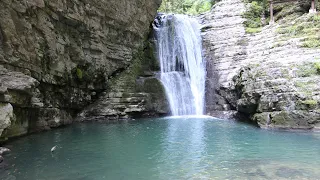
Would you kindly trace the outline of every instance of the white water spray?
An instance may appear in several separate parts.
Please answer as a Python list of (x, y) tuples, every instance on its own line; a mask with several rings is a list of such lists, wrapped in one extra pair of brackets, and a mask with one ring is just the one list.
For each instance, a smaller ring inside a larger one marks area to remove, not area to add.
[(187, 115), (204, 115), (205, 80), (205, 73), (206, 75), (205, 63), (202, 57), (202, 42), (200, 34), (200, 24), (194, 19), (184, 15), (162, 15), (159, 22), (157, 20), (158, 26), (154, 28), (157, 36), (157, 44), (158, 56), (161, 67), (161, 80), (166, 90), (166, 93), (171, 107), (172, 115), (176, 116)]

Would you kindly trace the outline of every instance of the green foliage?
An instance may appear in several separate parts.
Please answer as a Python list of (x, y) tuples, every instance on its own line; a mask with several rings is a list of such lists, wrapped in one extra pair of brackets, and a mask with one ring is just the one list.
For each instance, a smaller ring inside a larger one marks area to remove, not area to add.
[(244, 23), (246, 27), (251, 28), (257, 28), (262, 26), (261, 19), (261, 15), (263, 12), (263, 8), (260, 2), (254, 1), (252, 2), (251, 2), (249, 6), (249, 10), (244, 13), (245, 18), (247, 19)]
[(311, 37), (309, 38), (308, 38), (303, 42), (302, 47), (309, 48), (319, 48), (320, 46), (320, 39), (316, 37)]
[(320, 22), (320, 15), (314, 15), (313, 17), (313, 21), (318, 22)]
[(313, 77), (312, 79), (307, 80), (297, 79), (298, 80), (294, 82), (294, 84), (298, 90), (298, 91), (307, 96), (312, 96), (312, 92), (314, 91), (316, 84), (316, 79), (315, 81)]
[(243, 15), (246, 20), (244, 23), (246, 30), (247, 33), (256, 33), (261, 31), (261, 29), (260, 28), (264, 26), (264, 24), (262, 18), (263, 17), (265, 16), (267, 8), (267, 1), (265, 0), (249, 0), (247, 1), (248, 5), (248, 8), (246, 12)]
[[(247, 4), (247, 9), (246, 11), (243, 15), (246, 20), (244, 23), (247, 29), (248, 28), (258, 28), (262, 27), (268, 23), (270, 17), (269, 16), (269, 4), (268, 0), (244, 0)], [(273, 7), (274, 16), (275, 20), (288, 21), (286, 22), (281, 22), (284, 23), (291, 23), (296, 21), (296, 19), (309, 10), (310, 6), (307, 6), (311, 3), (300, 3), (286, 2), (288, 3), (275, 4)], [(319, 30), (320, 26), (320, 17), (319, 15), (315, 15), (310, 19), (314, 22), (316, 22), (315, 25)], [(293, 30), (295, 34), (295, 29), (289, 29), (285, 29), (290, 32), (291, 34)], [(320, 7), (318, 0), (316, 0), (317, 6)]]
[(304, 104), (309, 105), (317, 105), (317, 101), (313, 100), (306, 100), (301, 102)]
[(305, 16), (300, 16), (288, 22), (284, 22), (277, 30), (276, 32), (283, 35), (283, 37), (288, 39), (293, 38), (298, 38), (302, 39), (303, 44), (302, 42), (301, 46), (307, 48), (319, 48), (320, 46), (320, 30), (319, 32), (320, 24), (320, 16), (318, 15), (303, 15)]
[(297, 105), (297, 108), (304, 109), (304, 110), (313, 109), (317, 108), (318, 102), (316, 100), (312, 99), (308, 99), (303, 101), (301, 100), (299, 100), (296, 105)]
[(311, 63), (307, 63), (303, 65), (300, 65), (299, 64), (298, 69), (297, 73), (299, 77), (312, 77), (310, 76), (315, 75), (317, 74), (317, 70), (313, 64)]
[(261, 32), (262, 30), (262, 28), (253, 28), (247, 27), (246, 29), (246, 33), (252, 34)]
[(281, 42), (277, 42), (273, 44), (272, 48), (274, 48), (281, 47), (285, 45), (285, 43), (280, 41)]
[(318, 74), (320, 74), (320, 62), (316, 62), (315, 64), (314, 62), (314, 66), (317, 71)]
[(308, 21), (318, 23), (316, 22), (320, 22), (320, 14), (315, 14), (311, 16), (308, 18)]
[(83, 77), (83, 73), (81, 69), (79, 68), (76, 69), (76, 74), (79, 80), (81, 80)]
[(313, 84), (315, 82), (311, 81), (296, 81), (295, 84), (295, 86), (299, 88), (303, 88), (308, 87), (308, 86)]
[(301, 25), (295, 25), (282, 28), (278, 28), (276, 32), (280, 34), (286, 34), (291, 36), (295, 36), (300, 34), (303, 33), (304, 27), (304, 26), (300, 24)]
[(160, 12), (171, 13), (185, 14), (194, 15), (200, 14), (202, 13), (210, 10), (212, 6), (217, 0), (163, 0), (161, 5), (158, 11)]

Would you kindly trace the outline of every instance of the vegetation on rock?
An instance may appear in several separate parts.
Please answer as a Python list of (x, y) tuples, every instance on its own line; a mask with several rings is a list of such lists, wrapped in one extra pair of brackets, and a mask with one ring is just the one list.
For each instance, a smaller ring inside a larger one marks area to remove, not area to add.
[(317, 101), (313, 100), (306, 100), (301, 102), (304, 104), (311, 105), (317, 105)]
[(267, 8), (267, 1), (265, 0), (258, 0), (254, 1), (252, 0), (248, 0), (247, 2), (248, 4), (247, 11), (243, 14), (246, 19), (245, 23), (244, 23), (246, 27), (251, 28), (258, 28), (263, 26), (264, 24), (263, 20), (261, 18), (266, 14)]
[(262, 28), (261, 27), (257, 28), (253, 28), (247, 27), (246, 29), (246, 33), (253, 34), (254, 33), (258, 33), (262, 31)]
[(316, 37), (310, 37), (306, 39), (305, 38), (303, 45), (302, 43), (302, 47), (311, 48), (319, 48), (320, 46), (320, 38)]
[(266, 24), (266, 20), (265, 18), (268, 10), (267, 5), (267, 0), (248, 0), (246, 1), (247, 5), (247, 10), (243, 15), (246, 20), (244, 23), (246, 30), (247, 33), (257, 33), (261, 31), (261, 27), (262, 27)]
[(83, 73), (81, 69), (79, 68), (76, 69), (76, 74), (79, 80), (81, 80), (83, 77)]
[[(260, 28), (266, 25), (267, 25), (270, 20), (269, 3), (267, 0), (245, 0), (245, 1), (247, 5), (247, 9), (243, 16), (246, 20), (244, 23), (246, 28), (246, 32), (249, 33), (256, 33), (261, 31)], [(290, 19), (288, 17), (292, 16), (293, 18), (290, 20), (293, 20), (298, 17), (296, 15), (300, 16), (304, 13), (308, 12), (310, 7), (310, 2), (286, 2), (288, 3), (275, 4), (274, 7), (274, 17), (276, 21), (281, 20), (285, 17), (288, 21)], [(304, 46), (309, 47), (319, 47), (318, 43), (313, 39), (307, 42)], [(314, 22), (318, 22), (320, 21), (320, 17), (316, 15), (315, 15), (312, 20)], [(320, 8), (319, 4), (316, 0), (318, 10)]]
[(318, 74), (320, 74), (320, 62), (316, 62), (315, 64), (314, 62), (314, 66), (317, 71)]
[(162, 4), (159, 9), (158, 11), (160, 12), (171, 13), (185, 14), (194, 15), (200, 14), (202, 13), (210, 10), (212, 6), (217, 0), (163, 0)]
[(317, 70), (316, 66), (311, 63), (305, 63), (296, 67), (298, 68), (297, 75), (300, 77), (312, 77), (310, 76), (315, 75), (317, 74)]
[(285, 21), (281, 24), (277, 30), (277, 33), (282, 35), (284, 40), (289, 39), (298, 38), (302, 40), (302, 42), (301, 47), (308, 48), (319, 48), (320, 46), (320, 34), (319, 30), (320, 26), (320, 15), (314, 14), (316, 15), (301, 15), (293, 14), (289, 16), (288, 16)]
[[(265, 4), (262, 0), (247, 0), (245, 5), (243, 1), (232, 1), (226, 0), (221, 3), (217, 4), (210, 14), (202, 19), (208, 24), (203, 35), (205, 54), (211, 70), (217, 73), (207, 74), (212, 79), (208, 79), (207, 87), (214, 89), (207, 97), (207, 102), (210, 106), (207, 111), (214, 115), (221, 111), (230, 111), (239, 115), (234, 118), (238, 119), (251, 120), (262, 128), (310, 129), (319, 127), (319, 111), (320, 103), (319, 88), (320, 62), (317, 42), (320, 36), (319, 31), (319, 14), (309, 14), (310, 1), (292, 2), (274, 5), (274, 12), (275, 24), (267, 27), (263, 28), (269, 21), (269, 3)], [(247, 33), (262, 32), (252, 35), (243, 35), (243, 24)], [(212, 39), (221, 42), (228, 42), (224, 44), (212, 42)], [(301, 48), (308, 41), (308, 46), (313, 48)], [(235, 22), (230, 22), (231, 17)]]

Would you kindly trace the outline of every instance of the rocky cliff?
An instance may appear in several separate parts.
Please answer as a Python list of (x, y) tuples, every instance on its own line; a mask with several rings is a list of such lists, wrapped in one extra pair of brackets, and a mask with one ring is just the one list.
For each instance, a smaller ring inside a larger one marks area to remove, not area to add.
[[(109, 108), (99, 116), (116, 118), (121, 117), (128, 118), (131, 114), (156, 114), (158, 100), (150, 100), (150, 97), (164, 98), (160, 88), (149, 90), (148, 86), (158, 87), (159, 83), (152, 73), (156, 66), (147, 41), (151, 23), (162, 0), (59, 0), (55, 1), (47, 0), (30, 0), (26, 1), (8, 0), (0, 0), (0, 7), (0, 134), (3, 139), (53, 127), (71, 123), (79, 112), (93, 102), (100, 101), (104, 97), (108, 99), (103, 101)], [(138, 85), (130, 86), (124, 86), (139, 80)]]
[(316, 129), (320, 128), (320, 49), (320, 38), (319, 30), (320, 26), (319, 15), (313, 14), (307, 14), (308, 9), (304, 9), (299, 3), (290, 3), (280, 7), (276, 7), (276, 23), (263, 28), (261, 32), (253, 34), (247, 34), (244, 25), (243, 13), (249, 8), (242, 0), (222, 0), (213, 7), (212, 11), (199, 17), (203, 27), (203, 33), (205, 57), (207, 61), (208, 76), (207, 81), (207, 112), (212, 115), (226, 118), (242, 118), (250, 121), (264, 128), (309, 129)]

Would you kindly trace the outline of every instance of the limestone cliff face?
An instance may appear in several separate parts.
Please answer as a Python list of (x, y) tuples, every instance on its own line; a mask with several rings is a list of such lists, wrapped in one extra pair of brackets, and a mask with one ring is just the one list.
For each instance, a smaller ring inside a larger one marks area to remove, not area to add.
[[(246, 9), (245, 4), (240, 0), (223, 0), (217, 4), (211, 12), (202, 16), (204, 46), (208, 69), (207, 92), (207, 112), (215, 116), (226, 117), (230, 115), (241, 115), (246, 119), (254, 122), (261, 127), (266, 128), (311, 129), (316, 129), (320, 127), (320, 88), (320, 72), (319, 63), (320, 51), (317, 45), (319, 35), (318, 31), (313, 31), (313, 29), (319, 29), (320, 25), (318, 21), (314, 21), (314, 15), (293, 13), (271, 25), (264, 27), (260, 33), (252, 34), (246, 34), (243, 24), (244, 20), (241, 15)], [(293, 8), (296, 4), (290, 4)], [(278, 16), (284, 16), (283, 13)]]
[(17, 136), (29, 132), (71, 123), (74, 116), (82, 109), (97, 99), (103, 91), (111, 89), (109, 85), (111, 80), (131, 66), (137, 54), (144, 54), (144, 42), (147, 38), (150, 25), (162, 0), (59, 0), (55, 1), (49, 0), (30, 0), (26, 1), (8, 0), (0, 0), (0, 107), (6, 107), (13, 106), (13, 115), (11, 125), (7, 127), (1, 125), (0, 129), (4, 127), (3, 137)]

